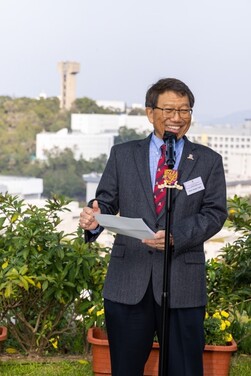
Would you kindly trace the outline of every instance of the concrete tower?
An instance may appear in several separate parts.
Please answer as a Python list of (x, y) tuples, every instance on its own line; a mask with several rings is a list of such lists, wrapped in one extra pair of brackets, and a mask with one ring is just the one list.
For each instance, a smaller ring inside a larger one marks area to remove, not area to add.
[(61, 75), (61, 81), (60, 102), (60, 107), (63, 109), (69, 110), (70, 109), (72, 104), (76, 98), (76, 81), (75, 76), (80, 70), (80, 64), (76, 62), (59, 62), (58, 65), (58, 69)]

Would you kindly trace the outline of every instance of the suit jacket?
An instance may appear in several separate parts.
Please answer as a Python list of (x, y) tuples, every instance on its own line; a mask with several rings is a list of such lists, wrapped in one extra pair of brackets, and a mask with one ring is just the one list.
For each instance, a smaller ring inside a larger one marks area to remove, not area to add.
[[(184, 137), (185, 143), (179, 167), (179, 176), (178, 181), (180, 185), (189, 180), (201, 177), (205, 189), (195, 193), (188, 195), (185, 189), (181, 190), (174, 189), (172, 196), (172, 223), (171, 230), (174, 240), (174, 247), (172, 256), (171, 273), (170, 304), (171, 308), (182, 308), (202, 306), (206, 304), (206, 286), (205, 259), (203, 243), (221, 229), (227, 216), (226, 203), (226, 187), (222, 159), (220, 155), (209, 148), (189, 141)], [(121, 216), (145, 219), (150, 228), (156, 232), (161, 229), (165, 229), (165, 207), (157, 218), (155, 210), (149, 164), (149, 146), (151, 134), (145, 140), (127, 142), (112, 147), (110, 156), (96, 192), (96, 198), (101, 209), (101, 213), (115, 215), (119, 212)], [(142, 243), (141, 240), (117, 234), (112, 248), (110, 261), (104, 287), (104, 297), (113, 301), (128, 304), (135, 304), (142, 300), (152, 275), (153, 291), (156, 300), (160, 305), (163, 287), (163, 270), (164, 252), (156, 250)], [(94, 241), (99, 234), (94, 235), (87, 231), (86, 236), (87, 241)]]

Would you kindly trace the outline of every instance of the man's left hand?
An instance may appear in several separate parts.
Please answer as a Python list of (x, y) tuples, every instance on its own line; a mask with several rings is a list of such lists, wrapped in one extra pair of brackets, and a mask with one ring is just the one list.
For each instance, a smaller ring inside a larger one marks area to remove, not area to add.
[[(156, 249), (164, 251), (165, 247), (165, 230), (161, 230), (157, 232), (156, 232), (154, 236), (154, 239), (145, 239), (141, 242), (147, 245)], [(172, 236), (170, 233), (170, 245), (174, 245)]]

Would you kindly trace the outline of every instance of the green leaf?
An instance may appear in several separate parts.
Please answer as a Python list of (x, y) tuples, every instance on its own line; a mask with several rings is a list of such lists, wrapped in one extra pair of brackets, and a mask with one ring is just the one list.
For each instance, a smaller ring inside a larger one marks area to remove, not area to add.
[(18, 219), (19, 215), (19, 214), (20, 213), (16, 212), (12, 215), (11, 219), (11, 223), (13, 223)]
[(23, 286), (27, 292), (29, 288), (29, 286), (27, 280), (22, 276), (20, 274), (19, 278), (21, 283), (21, 286)]
[(48, 281), (47, 280), (43, 282), (42, 285), (42, 290), (45, 291), (48, 287)]
[(27, 276), (22, 277), (30, 284), (34, 286), (35, 286), (35, 283), (33, 279)]
[(11, 296), (12, 292), (12, 283), (8, 283), (6, 287), (5, 293), (4, 294), (5, 298), (9, 298)]
[(2, 228), (5, 221), (6, 217), (0, 217), (0, 228)]
[(24, 265), (20, 268), (19, 273), (22, 275), (26, 274), (28, 270), (28, 266), (26, 264)]

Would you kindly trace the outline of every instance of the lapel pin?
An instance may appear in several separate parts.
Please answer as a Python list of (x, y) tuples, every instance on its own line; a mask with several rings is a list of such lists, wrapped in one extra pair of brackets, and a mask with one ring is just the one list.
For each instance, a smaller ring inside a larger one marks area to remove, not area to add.
[(189, 154), (189, 157), (188, 155), (187, 159), (192, 160), (194, 160), (193, 154)]

